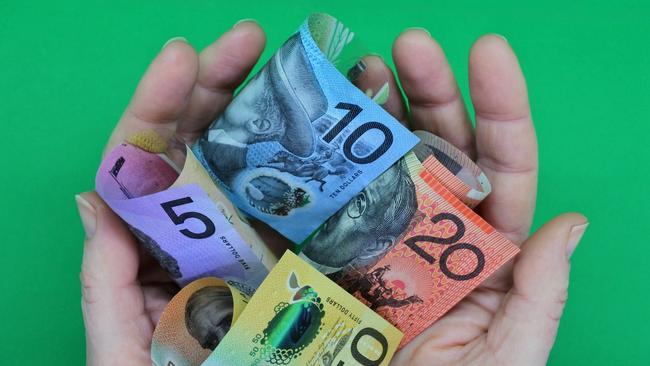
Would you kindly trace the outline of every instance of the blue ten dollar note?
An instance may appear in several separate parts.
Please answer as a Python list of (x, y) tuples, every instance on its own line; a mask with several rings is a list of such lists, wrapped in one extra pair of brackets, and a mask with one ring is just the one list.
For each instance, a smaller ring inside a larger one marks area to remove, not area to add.
[(325, 221), (365, 187), (417, 144), (418, 138), (351, 83), (339, 70), (347, 70), (346, 75), (352, 79), (365, 69), (360, 54), (351, 58), (349, 49), (356, 45), (355, 35), (334, 18), (323, 14), (313, 14), (250, 81), (193, 147), (195, 154), (233, 202), (245, 212), (265, 222), (295, 243), (301, 243)]

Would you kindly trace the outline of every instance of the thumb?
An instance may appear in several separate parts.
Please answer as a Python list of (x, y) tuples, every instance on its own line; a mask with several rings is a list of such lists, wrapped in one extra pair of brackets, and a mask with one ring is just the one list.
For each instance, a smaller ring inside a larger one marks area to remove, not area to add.
[(494, 345), (498, 352), (502, 352), (500, 359), (508, 360), (507, 364), (545, 365), (551, 348), (554, 343), (559, 323), (568, 294), (570, 264), (569, 260), (588, 224), (586, 218), (579, 214), (571, 213), (559, 216), (546, 224), (541, 228), (523, 244), (522, 251), (514, 265), (513, 280), (513, 287), (504, 300), (488, 332), (488, 342)]
[[(131, 284), (136, 280), (138, 268), (138, 254), (137, 243), (126, 226), (112, 211), (95, 192), (86, 192), (75, 197), (86, 236), (82, 264), (81, 280), (84, 288), (109, 288), (120, 287)], [(92, 297), (85, 299), (91, 302), (95, 301)]]
[[(110, 360), (123, 357), (134, 356), (138, 358), (146, 356), (133, 351), (133, 339), (143, 339), (143, 334), (149, 332), (150, 325), (141, 317), (144, 299), (137, 281), (139, 260), (137, 243), (125, 225), (110, 209), (95, 192), (79, 194), (75, 197), (86, 235), (81, 272), (82, 296), (82, 309), (86, 332), (88, 365), (99, 365), (110, 364)], [(134, 347), (138, 350), (145, 347)]]

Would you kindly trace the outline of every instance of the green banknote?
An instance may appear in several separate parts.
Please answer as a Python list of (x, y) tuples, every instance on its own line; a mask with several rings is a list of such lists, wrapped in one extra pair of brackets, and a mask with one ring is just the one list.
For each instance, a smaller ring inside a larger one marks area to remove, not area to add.
[(258, 289), (236, 323), (221, 341), (215, 350), (202, 365), (206, 366), (281, 365), (321, 366), (368, 365), (388, 365), (403, 335), (400, 331), (319, 272), (288, 250), (276, 266)]

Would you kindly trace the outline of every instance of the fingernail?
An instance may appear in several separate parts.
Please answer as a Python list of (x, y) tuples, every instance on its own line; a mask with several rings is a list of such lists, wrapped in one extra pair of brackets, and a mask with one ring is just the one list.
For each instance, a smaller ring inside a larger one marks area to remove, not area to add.
[(87, 240), (93, 237), (95, 233), (97, 224), (96, 219), (96, 211), (94, 207), (85, 199), (80, 195), (75, 195), (75, 200), (77, 204), (80, 216)]
[(504, 36), (500, 34), (494, 33), (491, 34), (493, 35), (500, 38), (505, 41), (505, 42), (509, 44), (509, 43), (508, 39)]
[(367, 63), (366, 63), (363, 59), (363, 58), (358, 60), (356, 64), (348, 70), (347, 76), (349, 80), (353, 83), (357, 81), (367, 68)]
[(188, 43), (187, 39), (181, 36), (176, 36), (178, 37), (173, 37), (171, 38), (167, 41), (165, 43), (162, 47), (162, 49), (166, 48), (168, 45), (174, 42), (181, 42)]
[(248, 22), (258, 23), (255, 19), (251, 18), (245, 18), (238, 21), (234, 24), (232, 28), (234, 29), (235, 28), (239, 25), (243, 23)]
[(406, 31), (410, 31), (412, 30), (425, 32), (430, 38), (431, 36), (431, 35), (430, 31), (423, 27), (409, 27), (411, 28), (407, 28)]
[(379, 53), (369, 52), (371, 53), (366, 53), (368, 54), (364, 57), (374, 57), (378, 58), (382, 61), (384, 61), (384, 57), (380, 54)]
[(589, 224), (588, 222), (583, 224), (572, 227), (570, 232), (569, 237), (566, 248), (567, 258), (570, 258), (575, 250), (581, 239), (585, 231)]

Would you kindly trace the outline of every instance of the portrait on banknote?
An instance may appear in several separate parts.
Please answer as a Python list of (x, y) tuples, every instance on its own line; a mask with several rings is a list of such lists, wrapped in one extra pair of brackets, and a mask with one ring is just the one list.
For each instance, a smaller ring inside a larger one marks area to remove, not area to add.
[[(314, 138), (310, 123), (326, 112), (327, 103), (302, 49), (300, 38), (296, 35), (288, 40), (282, 48), (248, 84), (245, 88), (220, 117), (214, 122), (209, 131), (199, 142), (207, 162), (222, 182), (228, 186), (241, 170), (248, 167), (246, 156), (250, 145), (265, 142), (277, 142), (289, 153), (295, 156), (304, 158), (310, 156), (314, 150)], [(300, 96), (296, 92), (297, 82), (302, 83)]]
[(207, 286), (197, 291), (190, 296), (185, 307), (185, 321), (186, 327), (190, 335), (197, 340), (202, 347), (213, 351), (226, 334), (231, 327), (233, 315), (233, 299), (229, 288), (220, 286)]
[(374, 181), (327, 221), (300, 255), (323, 273), (332, 275), (343, 270), (347, 267), (352, 268), (371, 266), (391, 250), (407, 227), (417, 211), (416, 188), (408, 173), (406, 165), (400, 160)]

